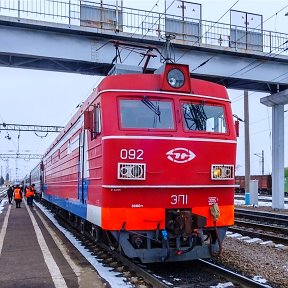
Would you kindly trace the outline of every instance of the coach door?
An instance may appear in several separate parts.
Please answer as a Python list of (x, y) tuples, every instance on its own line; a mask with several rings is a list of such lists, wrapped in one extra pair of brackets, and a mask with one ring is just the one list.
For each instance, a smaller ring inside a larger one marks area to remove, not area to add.
[(87, 141), (86, 132), (85, 130), (79, 134), (79, 153), (78, 174), (78, 198), (80, 202), (86, 205), (87, 195), (88, 186), (86, 174), (87, 174)]

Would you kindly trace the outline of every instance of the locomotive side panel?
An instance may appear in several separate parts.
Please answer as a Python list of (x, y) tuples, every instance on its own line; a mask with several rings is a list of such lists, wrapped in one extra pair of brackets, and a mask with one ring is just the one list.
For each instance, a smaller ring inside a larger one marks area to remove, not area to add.
[(36, 193), (35, 197), (39, 199), (41, 199), (43, 191), (43, 163), (42, 161), (32, 170), (31, 171), (30, 175), (29, 184), (28, 182), (24, 184), (25, 186), (23, 187), (33, 184), (35, 184)]
[(83, 157), (87, 152), (87, 145), (83, 144), (87, 142), (87, 133), (83, 132), (82, 126), (83, 124), (83, 119), (79, 119), (64, 135), (44, 158), (43, 163), (44, 163), (45, 171), (44, 176), (45, 180), (43, 198), (48, 201), (65, 209), (81, 217), (86, 218), (87, 179), (84, 174), (87, 167), (86, 161), (87, 156)]

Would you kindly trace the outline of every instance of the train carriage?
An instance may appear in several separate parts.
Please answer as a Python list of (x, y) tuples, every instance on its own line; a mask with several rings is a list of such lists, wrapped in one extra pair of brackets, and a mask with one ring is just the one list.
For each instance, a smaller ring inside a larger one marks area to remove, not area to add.
[(29, 180), (30, 183), (28, 183), (24, 186), (28, 186), (33, 184), (36, 186), (34, 187), (36, 191), (35, 196), (36, 199), (41, 200), (42, 196), (43, 188), (43, 165), (42, 161), (38, 163), (35, 168), (31, 170)]
[(121, 74), (121, 66), (116, 69), (117, 75), (106, 76), (95, 89), (48, 150), (43, 159), (44, 187), (43, 198), (73, 215), (81, 221), (84, 230), (88, 230), (96, 241), (107, 240), (128, 257), (140, 259), (144, 263), (166, 261), (181, 261), (202, 258), (208, 258), (219, 253), (227, 228), (234, 223), (234, 181), (236, 150), (236, 134), (232, 116), (231, 105), (225, 87), (205, 81), (190, 78), (189, 67), (185, 65), (167, 63), (153, 74), (130, 73)]

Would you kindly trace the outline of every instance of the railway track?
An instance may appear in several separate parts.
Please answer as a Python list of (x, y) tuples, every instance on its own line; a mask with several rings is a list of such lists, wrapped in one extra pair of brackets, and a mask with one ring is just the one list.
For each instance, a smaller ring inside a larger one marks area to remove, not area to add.
[[(97, 259), (100, 262), (121, 274), (133, 287), (154, 287), (158, 288), (167, 287), (177, 287), (181, 288), (196, 287), (205, 287), (216, 286), (221, 283), (229, 281), (238, 287), (266, 287), (261, 284), (232, 271), (212, 263), (212, 262), (203, 260), (191, 261), (183, 263), (159, 263), (151, 265), (145, 265), (131, 261), (109, 246), (95, 242), (89, 234), (83, 232), (75, 227), (75, 223), (68, 223), (66, 218), (54, 210), (53, 212), (57, 214), (57, 219), (60, 225), (74, 234), (77, 239), (82, 242), (83, 246), (91, 252)], [(202, 286), (197, 286), (200, 282)]]
[[(263, 202), (272, 203), (272, 197), (270, 196), (271, 197), (267, 196), (259, 196), (258, 199), (259, 202)], [(245, 197), (244, 195), (240, 195), (238, 194), (234, 196), (234, 199), (237, 200), (244, 200), (245, 202)], [(288, 204), (288, 200), (285, 200), (284, 198), (284, 203), (287, 204)]]
[(254, 237), (258, 237), (264, 240), (271, 241), (284, 245), (288, 245), (288, 215), (280, 214), (265, 212), (252, 211), (243, 209), (235, 209), (235, 226), (229, 228), (229, 231), (239, 233), (245, 236)]

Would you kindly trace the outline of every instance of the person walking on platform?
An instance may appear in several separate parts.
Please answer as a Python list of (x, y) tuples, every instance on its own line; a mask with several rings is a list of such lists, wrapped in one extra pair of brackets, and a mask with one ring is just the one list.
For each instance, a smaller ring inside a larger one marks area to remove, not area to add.
[(21, 208), (22, 196), (22, 192), (19, 186), (20, 185), (16, 185), (16, 187), (14, 189), (14, 199), (16, 204), (16, 208)]
[(7, 197), (8, 195), (9, 204), (12, 204), (13, 196), (13, 189), (10, 184), (9, 186), (8, 184)]

